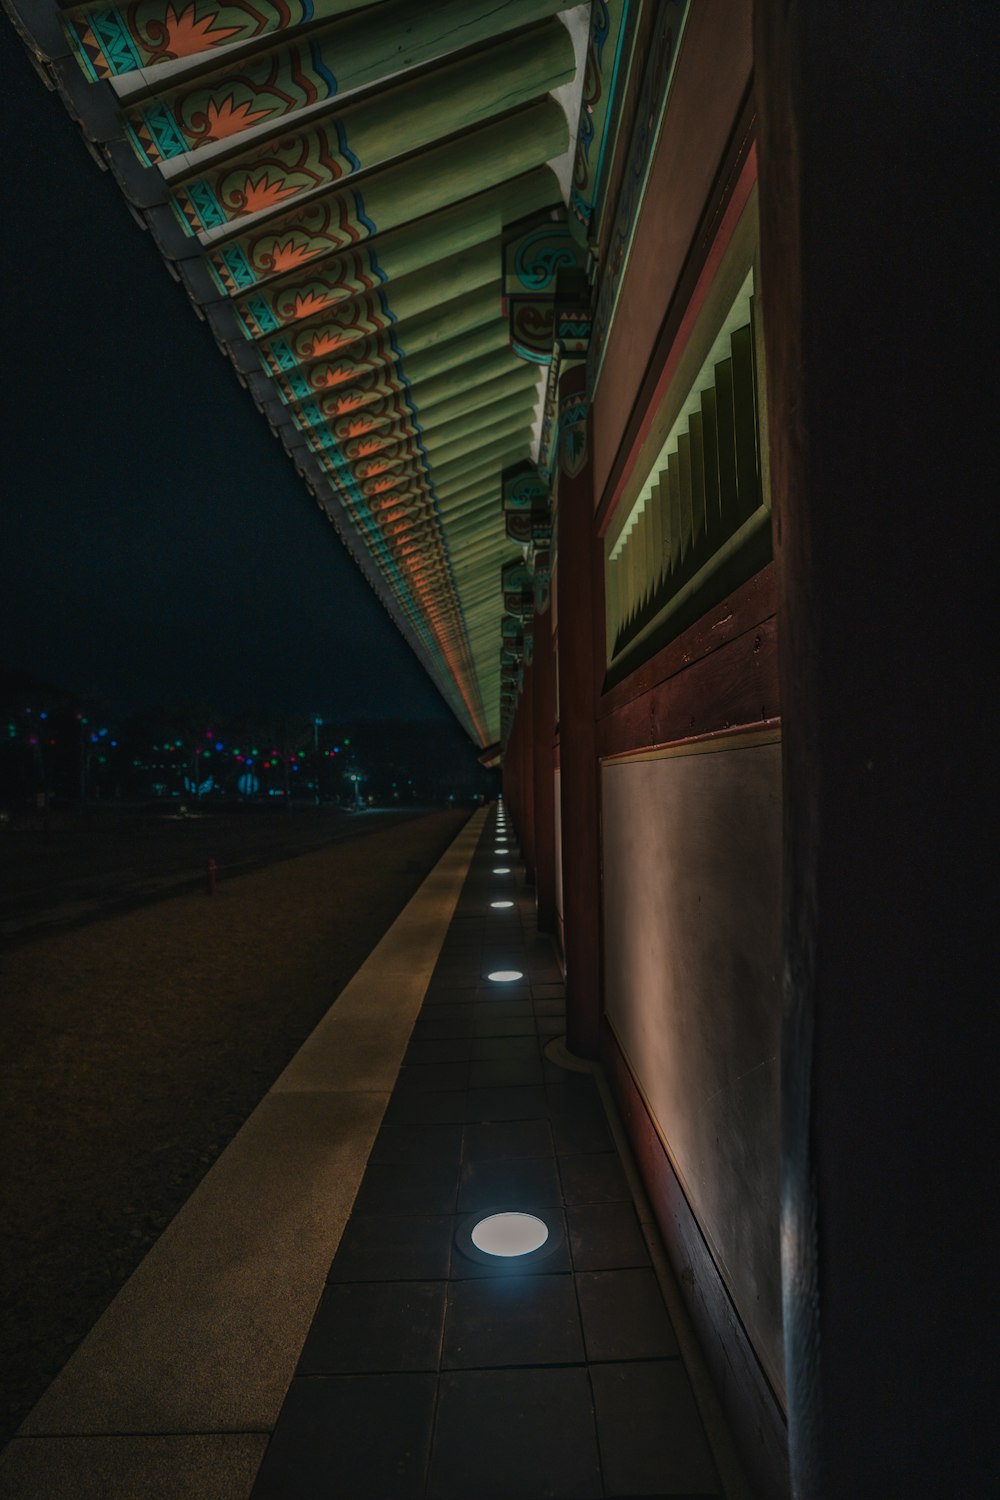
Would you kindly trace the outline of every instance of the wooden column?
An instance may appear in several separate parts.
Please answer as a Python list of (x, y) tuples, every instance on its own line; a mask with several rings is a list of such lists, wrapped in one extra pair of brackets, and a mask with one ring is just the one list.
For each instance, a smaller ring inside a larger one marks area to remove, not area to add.
[(561, 828), (568, 1047), (579, 1056), (596, 1058), (599, 1053), (599, 1027), (602, 1005), (599, 795), (595, 724), (594, 635), (596, 612), (593, 481), (587, 432), (585, 366), (576, 364), (560, 380), (560, 419), (557, 529), (560, 688)]
[(521, 786), (522, 816), (518, 827), (519, 839), (526, 882), (533, 886), (535, 879), (534, 777), (533, 680), (534, 668), (526, 663), (524, 667), (524, 686), (519, 708), (521, 736)]
[(995, 587), (995, 565), (984, 541), (995, 522), (995, 415), (989, 381), (980, 379), (984, 311), (992, 303), (991, 230), (978, 188), (988, 170), (990, 12), (972, 7), (951, 27), (930, 0), (913, 0), (902, 28), (861, 3), (831, 13), (804, 0), (759, 0), (755, 7), (755, 71), (760, 127), (761, 278), (778, 569), (785, 820), (782, 1268), (793, 1492), (801, 1500), (915, 1500), (991, 1493), (996, 1482), (994, 1425), (986, 1409), (997, 1362), (984, 1311), (995, 1297), (995, 1259), (985, 1230), (996, 1167), (986, 1142), (995, 1130), (996, 1060), (983, 1023), (996, 969), (984, 874), (996, 862), (981, 811), (996, 794), (987, 682), (995, 670), (981, 611)]
[(555, 899), (555, 824), (553, 746), (555, 722), (555, 680), (551, 607), (547, 606), (543, 613), (536, 613), (534, 620), (534, 652), (532, 679), (534, 855), (538, 928), (544, 932), (555, 932), (557, 923)]

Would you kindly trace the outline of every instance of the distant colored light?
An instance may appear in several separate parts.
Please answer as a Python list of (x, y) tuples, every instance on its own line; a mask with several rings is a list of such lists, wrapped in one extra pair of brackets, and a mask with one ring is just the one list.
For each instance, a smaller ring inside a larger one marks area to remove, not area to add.
[(495, 900), (490, 903), (490, 906), (495, 909), (505, 909), (512, 908), (515, 903), (511, 900)]
[(42, 711), (39, 716), (42, 720), (46, 720), (48, 717), (48, 712)]
[(496, 875), (505, 875), (510, 873), (510, 867), (495, 867), (492, 872)]
[(107, 728), (103, 728), (99, 730), (99, 737), (106, 737), (109, 732)]
[(512, 970), (499, 970), (491, 971), (486, 977), (491, 981), (497, 983), (512, 983), (523, 978), (523, 971)]
[(216, 742), (215, 746), (215, 750), (219, 752), (224, 751), (224, 744), (221, 742)]
[(345, 737), (344, 743), (346, 747), (346, 745), (350, 745), (351, 741), (350, 737)]
[(533, 1215), (515, 1212), (505, 1212), (488, 1216), (476, 1224), (471, 1233), (471, 1239), (476, 1248), (487, 1254), (508, 1258), (528, 1254), (538, 1249), (547, 1241), (549, 1233), (548, 1228), (542, 1220)]
[(37, 736), (31, 736), (28, 740), (28, 744), (33, 747), (38, 745), (39, 742)]
[(119, 745), (118, 744), (117, 740), (111, 740), (111, 745), (114, 749), (115, 748)]

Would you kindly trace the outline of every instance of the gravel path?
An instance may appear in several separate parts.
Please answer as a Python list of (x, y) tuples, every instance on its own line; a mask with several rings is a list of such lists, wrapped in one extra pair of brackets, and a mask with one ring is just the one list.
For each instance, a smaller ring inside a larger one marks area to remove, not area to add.
[(0, 969), (0, 1262), (4, 1335), (0, 1357), (0, 1443), (10, 1435), (269, 1087), (466, 821), (465, 811), (437, 813), (221, 882), (216, 897), (188, 894), (24, 944), (3, 957)]

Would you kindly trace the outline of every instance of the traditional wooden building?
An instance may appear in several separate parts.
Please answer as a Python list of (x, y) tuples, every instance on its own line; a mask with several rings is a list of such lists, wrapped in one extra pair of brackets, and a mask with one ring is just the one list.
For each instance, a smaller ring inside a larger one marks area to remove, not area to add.
[(986, 91), (977, 19), (917, 5), (828, 7), (775, 0), (439, 0), (139, 0), (126, 4), (9, 0), (21, 36), (150, 235), (338, 535), (502, 783), (536, 889), (538, 918), (565, 957), (570, 1051), (603, 1062), (746, 1469), (760, 1497), (985, 1496), (974, 1336), (984, 1254), (974, 1225), (983, 1040), (973, 1024), (984, 938), (977, 931), (979, 810), (962, 799), (982, 771), (982, 478), (981, 372), (966, 359), (978, 309), (986, 313), (984, 214), (969, 191)]

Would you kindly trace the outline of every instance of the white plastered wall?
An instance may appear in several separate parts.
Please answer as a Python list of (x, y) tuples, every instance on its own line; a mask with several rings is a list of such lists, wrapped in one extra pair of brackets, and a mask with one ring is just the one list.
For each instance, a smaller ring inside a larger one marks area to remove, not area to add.
[(776, 731), (710, 740), (602, 765), (602, 822), (607, 1016), (629, 1063), (699, 1227), (773, 1387), (784, 1398), (779, 1241), (779, 1146), (781, 775)]

